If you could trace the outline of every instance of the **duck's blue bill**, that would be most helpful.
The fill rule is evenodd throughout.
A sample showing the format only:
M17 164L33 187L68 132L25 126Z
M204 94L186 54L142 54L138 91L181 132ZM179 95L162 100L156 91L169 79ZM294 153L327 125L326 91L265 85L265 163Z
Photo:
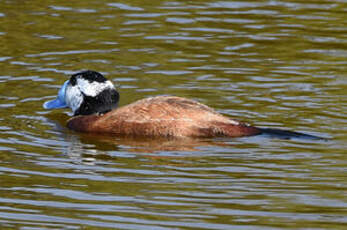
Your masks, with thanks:
M57 98L54 100L48 101L43 104L43 107L46 109L54 109L63 108L67 108L67 106L65 102L64 101L60 101L59 98Z
M58 97L54 100L48 101L43 104L43 107L46 109L51 109L66 108L68 107L65 101L65 94L66 88L69 82L69 80L67 80L63 85L61 88L58 93Z

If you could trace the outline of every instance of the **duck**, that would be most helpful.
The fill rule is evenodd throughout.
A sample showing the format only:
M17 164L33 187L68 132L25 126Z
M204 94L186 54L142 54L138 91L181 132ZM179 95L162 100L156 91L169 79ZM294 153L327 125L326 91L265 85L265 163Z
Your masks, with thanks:
M113 83L98 72L91 70L87 70L73 74L61 87L56 98L43 104L44 109L71 108L73 115L67 122L67 127L76 132L109 134L114 136L149 137L185 138L238 137L253 136L263 134L273 135L284 138L301 137L312 139L316 139L320 137L292 131L257 127L251 125L231 118L220 113L208 106L191 99L175 96L164 95L145 98L124 106L118 107L120 96Z

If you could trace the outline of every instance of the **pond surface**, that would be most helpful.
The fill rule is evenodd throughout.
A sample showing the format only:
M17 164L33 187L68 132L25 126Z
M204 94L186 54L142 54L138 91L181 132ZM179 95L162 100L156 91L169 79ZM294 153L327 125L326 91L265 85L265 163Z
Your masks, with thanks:
M342 0L203 1L103 1L29 1L0 1L0 229L190 229L194 228L211 229L344 229L347 223L346 173L347 151L347 75L347 3ZM86 69L99 70L117 85L121 95L121 106L149 96L167 94L191 98L206 104L227 115L260 127L283 128L331 138L331 141L285 140L258 136L249 138L188 140L143 140L81 134L67 130L64 125L69 116L69 110L46 111L41 107L44 101L54 98L61 84L73 73Z

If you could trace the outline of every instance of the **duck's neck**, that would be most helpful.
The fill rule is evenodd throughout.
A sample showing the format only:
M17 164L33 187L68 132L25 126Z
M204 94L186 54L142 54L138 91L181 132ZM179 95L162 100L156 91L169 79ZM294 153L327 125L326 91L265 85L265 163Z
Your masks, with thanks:
M117 107L119 99L119 93L115 90L106 90L101 92L101 93L94 97L85 95L83 95L83 100L81 104L78 109L74 112L74 116L81 115L102 114L104 114L108 112Z

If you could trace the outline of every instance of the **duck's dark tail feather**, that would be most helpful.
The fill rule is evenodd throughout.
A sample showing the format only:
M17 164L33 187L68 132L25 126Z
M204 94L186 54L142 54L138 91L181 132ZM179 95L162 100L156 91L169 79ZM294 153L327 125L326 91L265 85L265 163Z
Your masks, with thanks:
M269 136L272 137L284 139L290 139L294 138L310 140L327 140L327 139L320 137L308 134L301 133L292 131L276 129L268 128L259 128L259 129L261 132L261 134L264 134Z

